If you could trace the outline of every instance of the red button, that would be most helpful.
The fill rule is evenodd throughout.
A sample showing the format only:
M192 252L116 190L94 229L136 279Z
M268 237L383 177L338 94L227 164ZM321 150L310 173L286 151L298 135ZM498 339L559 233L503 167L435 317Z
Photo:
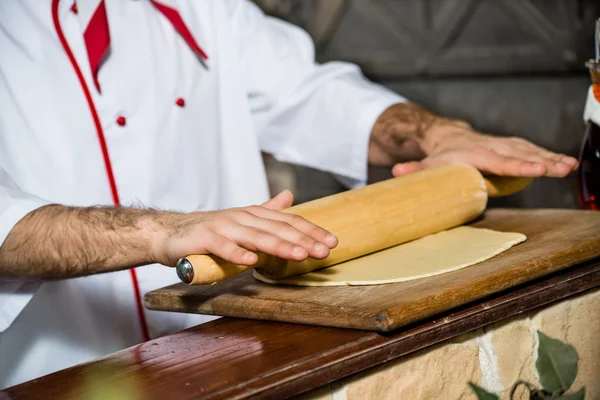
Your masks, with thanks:
M117 124L121 126L125 126L126 124L126 118L122 116L119 116L116 120Z
M184 107L185 105L185 100L181 97L176 100L176 105L180 107Z
M78 14L78 11L77 4L74 2L70 9L74 14Z

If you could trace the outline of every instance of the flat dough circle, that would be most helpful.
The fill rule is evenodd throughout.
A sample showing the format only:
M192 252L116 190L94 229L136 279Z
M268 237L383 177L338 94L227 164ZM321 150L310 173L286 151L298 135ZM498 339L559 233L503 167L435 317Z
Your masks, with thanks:
M303 275L290 277L275 281L264 277L254 270L254 278L267 283L301 286L333 286L356 285L372 285L408 281L450 272L473 265L491 258L526 240L526 236L519 233L508 233L479 228L460 226L355 259Z

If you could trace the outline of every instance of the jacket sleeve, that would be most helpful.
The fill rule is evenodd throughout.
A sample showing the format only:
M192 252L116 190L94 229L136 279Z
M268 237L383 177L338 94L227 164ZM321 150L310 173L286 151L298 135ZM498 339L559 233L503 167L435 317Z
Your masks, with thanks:
M30 212L42 206L49 204L47 201L32 195L27 194L21 191L5 171L0 166L0 247L4 242L9 233L16 224L26 215ZM0 270L0 332L5 331L28 303L35 293L40 283L20 280L10 280L3 278Z
M343 62L316 63L313 41L305 31L289 23L266 15L252 2L244 0L232 0L228 4L233 32L241 60L240 65L243 80L247 86L247 96L258 132L261 149L273 155L279 160L327 171L337 176L351 188L365 183L367 176L367 159L369 135L378 116L390 105L407 101L404 97L366 79L356 65Z

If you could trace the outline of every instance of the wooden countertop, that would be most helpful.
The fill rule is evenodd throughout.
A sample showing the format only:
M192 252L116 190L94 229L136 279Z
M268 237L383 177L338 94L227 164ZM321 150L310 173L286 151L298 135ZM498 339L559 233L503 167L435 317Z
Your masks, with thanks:
M595 259L470 304L452 312L406 327L392 334L381 334L375 332L264 321L224 318L123 350L99 360L71 368L1 391L0 399L81 399L94 393L100 398L125 390L130 399L193 399L282 398L295 395L354 373L512 316L600 286L600 259Z

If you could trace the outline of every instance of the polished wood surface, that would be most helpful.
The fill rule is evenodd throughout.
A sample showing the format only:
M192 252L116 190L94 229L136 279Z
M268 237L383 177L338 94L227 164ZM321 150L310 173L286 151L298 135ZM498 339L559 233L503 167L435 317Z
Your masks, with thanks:
M148 293L145 298L145 305L150 309L178 311L244 318L388 332L447 311L454 308L551 273L600 256L600 213L580 210L514 210L498 209L489 211L472 226L524 233L528 240L485 262L460 270L414 281L383 285L320 287L296 287L266 284L255 280L249 270L238 276L211 286L191 286L179 284Z
M224 318L124 350L97 361L74 367L10 388L0 393L0 399L97 399L112 398L143 399L277 399L289 397L484 326L585 291L600 287L600 259L561 271L419 324L407 327L391 335L357 330Z

